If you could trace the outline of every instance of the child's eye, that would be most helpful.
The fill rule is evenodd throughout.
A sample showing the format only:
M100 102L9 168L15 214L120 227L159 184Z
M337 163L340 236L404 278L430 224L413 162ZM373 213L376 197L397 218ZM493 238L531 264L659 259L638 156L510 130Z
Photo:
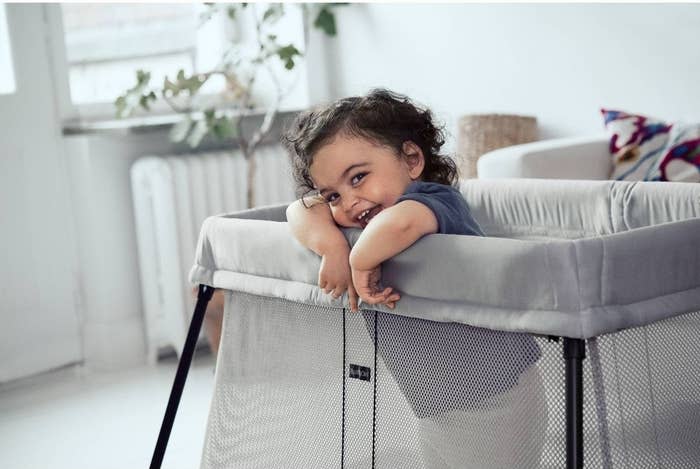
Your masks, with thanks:
M351 184L354 185L358 184L367 174L368 173L362 172L354 176L353 176L351 180Z
M331 193L327 195L326 195L325 199L327 203L331 204L332 205L336 205L339 199L339 194L335 193Z

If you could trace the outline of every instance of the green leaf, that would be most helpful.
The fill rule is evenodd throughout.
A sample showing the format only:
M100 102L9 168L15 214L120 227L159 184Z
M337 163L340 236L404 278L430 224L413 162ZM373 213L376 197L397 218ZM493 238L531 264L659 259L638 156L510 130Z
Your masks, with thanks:
M180 142L184 141L189 133L193 123L190 116L186 115L183 119L175 124L171 129L169 133L170 139L175 142Z
M220 140L224 140L235 137L237 134L236 129L233 122L229 119L225 117L220 117L215 120L213 125L211 128L212 133Z
M227 14L230 20L235 20L236 18L237 10L235 6L229 6L227 9Z
M273 23L279 19L282 13L281 5L277 4L274 4L267 8L263 15L262 21L265 22L269 21Z
M335 16L334 15L327 6L322 6L313 24L317 28L321 29L323 31L330 37L336 36L337 31L336 28Z
M139 99L139 105L144 109L147 111L151 111L150 110L149 102L155 102L157 98L156 97L155 93L152 91L147 94L142 94Z
M122 117L126 115L126 111L127 105L126 99L123 95L121 96L120 96L115 100L114 105L116 109L116 113L117 117Z
M146 84L150 81L150 72L146 72L146 71L140 69L136 71L137 80L137 84L136 87Z
M294 56L301 56L300 51L292 44L279 48L276 53L279 57L285 64L285 68L289 70L293 69L295 65L294 60Z
M180 90L175 83L171 82L167 77L165 77L163 85L163 93L167 95L177 96L179 94Z
M155 101L156 97L154 93L147 89L150 81L150 73L142 70L137 70L136 73L137 82L133 87L129 89L115 100L116 113L118 118L128 117L136 107L141 106L148 110L149 101Z
M203 113L206 120L208 124L210 124L214 121L216 113L215 109L213 108L208 108L210 109L206 109Z
M189 77L185 76L184 70L180 69L177 74L177 77L175 83L166 77L164 81L163 88L164 93L168 92L173 96L177 96L182 92L187 91L191 97L198 92L202 85L206 82L207 79L198 74L193 75Z

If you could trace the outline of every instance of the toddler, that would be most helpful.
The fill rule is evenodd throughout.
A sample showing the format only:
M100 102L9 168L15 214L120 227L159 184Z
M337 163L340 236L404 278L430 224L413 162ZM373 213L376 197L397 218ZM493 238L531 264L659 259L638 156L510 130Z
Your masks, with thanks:
M287 219L295 238L322 258L317 282L322 290L337 299L347 291L351 311L358 311L358 299L369 305L383 304L393 309L402 296L393 287L381 285L381 263L413 245L419 238L432 233L484 236L461 193L456 189L457 169L451 158L439 152L444 142L443 131L434 125L431 112L414 104L406 97L379 88L362 97L352 97L300 114L283 137L292 158L295 180L303 198L288 206ZM546 422L546 407L541 379L535 363L541 353L532 339L524 335L482 331L462 325L438 323L426 328L423 320L389 316L391 338L378 343L378 351L419 420L422 455L427 469L467 467L538 467ZM339 227L354 227L364 230L351 250ZM420 353L416 348L427 343L432 353ZM464 444L478 434L479 445ZM307 203L312 192L316 203ZM486 379L498 373L500 379ZM425 375L415 377L416 369Z

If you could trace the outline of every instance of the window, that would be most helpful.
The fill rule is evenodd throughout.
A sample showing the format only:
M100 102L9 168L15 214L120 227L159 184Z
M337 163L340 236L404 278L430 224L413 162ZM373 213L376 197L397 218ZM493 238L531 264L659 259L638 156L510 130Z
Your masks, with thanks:
M6 14L6 8L5 4L0 4L0 94L13 94L16 90L11 45Z
M187 74L213 69L219 65L230 43L235 42L245 47L250 46L255 27L249 14L238 14L232 22L223 10L208 21L202 21L203 14L212 12L203 4L80 4L60 4L70 96L69 109L63 114L71 120L113 119L115 114L114 100L136 84L136 70L143 69L151 73L151 84L158 87L168 75L172 80L180 68ZM298 67L291 73L281 73L281 86L291 90L282 102L280 110L299 109L308 105L305 67ZM304 48L302 9L297 6L285 9L286 15L275 24L275 35ZM262 74L253 87L256 102L264 106L274 98L275 84ZM221 77L215 77L202 88L203 101L215 100L226 85ZM158 101L152 107L158 113L173 112L166 102ZM264 4L253 4L249 10L261 16L266 10Z
M198 19L198 13L192 4L81 4L61 4L71 97L71 101L76 105L99 103L112 103L116 97L135 84L135 71L141 67L151 72L153 84L162 82L164 76L182 68L187 72L192 72L195 61Z

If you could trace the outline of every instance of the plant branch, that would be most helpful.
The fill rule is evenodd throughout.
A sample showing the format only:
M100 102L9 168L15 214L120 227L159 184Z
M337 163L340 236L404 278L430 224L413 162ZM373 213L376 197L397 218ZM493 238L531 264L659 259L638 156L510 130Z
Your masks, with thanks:
M236 21L239 14L252 15L254 50L248 51L243 43L232 42L222 56L219 65L212 69L187 75L180 69L172 82L168 77L160 88L149 87L150 73L139 69L136 74L136 85L128 89L114 101L118 117L127 117L135 108L142 108L148 112L158 93L174 112L185 115L184 119L171 130L171 140L185 141L194 148L198 146L206 135L210 134L218 138L236 142L248 163L248 207L254 204L253 180L256 166L255 154L259 146L271 132L283 100L290 94L295 85L293 80L286 84L282 82L279 71L276 67L278 61L288 71L293 70L300 59L304 57L311 37L310 28L321 29L327 36L335 36L336 29L333 11L338 4L297 5L303 12L304 53L293 43L280 44L273 26L286 12L286 6L281 4L269 4L262 15L258 5L254 3L245 4L229 4L224 9L212 5L202 18L207 20L217 13L226 14L230 20ZM244 118L251 114L255 100L253 88L259 80L260 73L268 73L274 89L267 104L263 105L265 111L262 121L257 128L244 132ZM220 103L216 104L198 98L201 89L213 76L224 76L225 84ZM199 112L204 114L200 119Z

